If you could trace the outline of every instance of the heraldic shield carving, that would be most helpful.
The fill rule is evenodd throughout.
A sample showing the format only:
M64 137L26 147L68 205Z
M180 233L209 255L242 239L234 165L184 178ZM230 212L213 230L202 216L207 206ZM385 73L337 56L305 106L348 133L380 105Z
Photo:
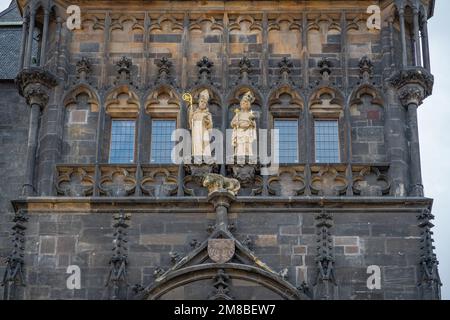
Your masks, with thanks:
M235 251L235 241L232 239L208 239L208 255L214 262L222 264L227 262L231 260L234 255Z

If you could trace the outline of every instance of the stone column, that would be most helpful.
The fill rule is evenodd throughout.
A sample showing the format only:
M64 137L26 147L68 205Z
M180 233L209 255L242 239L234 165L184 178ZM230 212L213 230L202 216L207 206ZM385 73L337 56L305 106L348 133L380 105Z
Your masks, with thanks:
M228 231L229 222L228 219L228 210L231 204L235 200L235 196L231 193L227 191L223 190L218 190L220 191L215 191L209 194L208 198L208 202L213 203L216 214L216 230Z
M39 64L41 67L45 65L46 55L47 38L48 34L49 20L49 11L46 9L44 13L44 22L42 36L41 47Z
M34 180L36 161L37 144L39 128L39 120L42 109L47 105L49 98L49 92L57 83L56 78L50 73L39 68L23 69L18 75L16 79L16 83L18 87L20 95L24 97L31 108L27 154L27 164L25 178L25 182L22 192L24 196L30 196L34 195L36 190Z
M28 28L28 15L24 15L23 20L22 31L21 48L19 62L19 70L21 70L23 68L25 55L26 49L27 34Z
M426 69L419 67L413 67L396 72L390 79L390 83L397 89L399 98L402 104L406 109L407 113L406 123L407 125L407 132L409 140L409 162L410 184L409 195L416 197L423 197L424 195L421 172L420 151L417 118L417 107L422 104L424 99L431 95L434 81L433 77Z
M400 26L401 34L402 54L402 66L405 67L407 66L407 55L406 40L405 21L404 8L400 8L399 11Z
M427 18L428 17L424 16L422 22L422 43L423 57L424 67L427 71L431 72L430 57L428 34Z
M422 61L420 43L420 38L419 17L419 13L417 8L414 8L413 13L413 20L414 32L415 52L415 58L416 66L422 66Z
M33 36L35 25L35 13L34 9L33 9L30 14L30 18L29 25L28 34L27 47L24 62L24 68L28 68L30 66L32 57L32 52Z

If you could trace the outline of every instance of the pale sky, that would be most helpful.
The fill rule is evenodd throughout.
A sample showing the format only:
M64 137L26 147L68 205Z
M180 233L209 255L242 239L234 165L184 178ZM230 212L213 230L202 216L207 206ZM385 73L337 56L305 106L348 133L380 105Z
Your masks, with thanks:
M426 196L434 199L433 213L436 217L434 230L435 236L436 251L440 263L439 270L444 285L442 291L443 298L450 301L450 229L450 214L450 134L447 135L447 126L450 132L450 112L450 61L448 57L450 50L450 29L447 18L450 13L450 0L436 0L435 16L429 22L429 29L432 69L435 79L434 94L419 108L419 124L422 159L422 170ZM11 0L0 0L0 12L9 6Z

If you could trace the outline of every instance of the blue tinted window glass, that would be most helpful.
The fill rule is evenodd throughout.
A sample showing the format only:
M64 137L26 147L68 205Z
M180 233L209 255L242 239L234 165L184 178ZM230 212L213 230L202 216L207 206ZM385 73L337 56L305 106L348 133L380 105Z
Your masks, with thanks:
M275 119L274 122L274 129L278 129L279 135L279 144L278 148L279 154L279 163L296 163L299 161L298 156L298 120L293 120Z
M340 161L339 139L338 124L338 120L321 120L319 121L315 121L315 155L317 163L339 163Z
M174 144L171 140L172 133L176 128L176 120L153 120L152 123L151 149L151 163L172 163L171 154Z
M135 136L135 120L112 120L110 150L109 163L130 163L134 162Z

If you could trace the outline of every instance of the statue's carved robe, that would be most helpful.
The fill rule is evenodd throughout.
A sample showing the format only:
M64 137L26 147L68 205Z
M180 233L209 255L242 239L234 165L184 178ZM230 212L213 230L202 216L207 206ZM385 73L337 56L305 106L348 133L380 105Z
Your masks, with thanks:
M210 112L207 109L203 110L198 108L194 111L190 112L189 119L192 137L192 156L197 157L211 157L210 138L210 131L212 128L212 117Z
M253 143L257 138L256 127L256 122L252 113L240 111L234 117L231 123L233 129L232 138L232 143L234 150L236 156L254 156Z

